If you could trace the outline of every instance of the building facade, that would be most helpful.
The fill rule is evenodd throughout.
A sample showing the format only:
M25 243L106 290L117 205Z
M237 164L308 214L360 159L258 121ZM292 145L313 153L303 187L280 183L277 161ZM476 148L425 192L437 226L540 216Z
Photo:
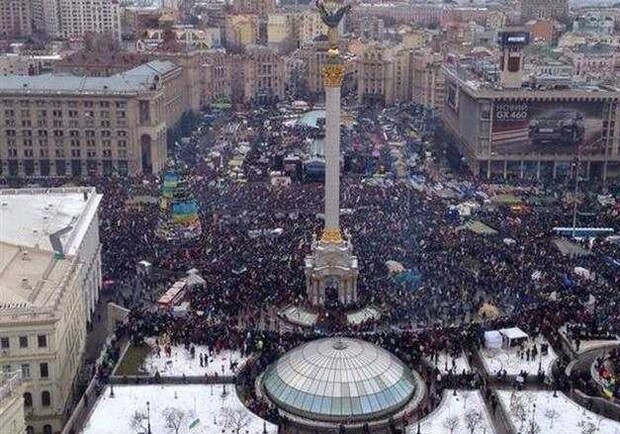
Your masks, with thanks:
M32 9L32 2L29 0L8 0L0 2L0 38L8 39L31 36L33 29L32 24L33 20Z
M52 38L56 38L60 36L59 4L59 0L32 0L33 22L35 29L47 35Z
M409 101L411 97L411 51L399 45L390 45L378 42L373 42L366 45L363 52L358 60L357 76L358 80L358 102L365 104L372 104L376 103L390 105L398 102Z
M120 40L121 36L121 12L120 3L116 0L59 0L57 5L59 20L59 36L66 39L70 39L74 38L81 39L86 33L109 34L115 39Z
M23 385L20 371L9 373L0 373L0 424L3 434L24 434L26 430L23 393Z
M461 154L474 173L486 177L494 175L556 178L570 176L574 160L578 160L581 175L591 178L606 179L620 175L620 155L619 151L620 131L620 90L613 87L588 85L580 87L576 82L559 89L518 88L509 89L490 85L468 72L466 66L461 63L458 70L453 65L444 65L443 70L446 78L445 103L442 118L447 129L453 136Z
M284 95L285 85L287 81L284 59L274 50L267 47L259 46L252 46L247 48L244 60L244 101L269 102L283 99Z
M226 45L238 47L244 47L248 45L253 45L257 44L259 32L259 24L258 15L248 14L238 14L236 15L227 15L225 19L225 33L224 38Z
M23 382L23 404L26 414L27 433L50 434L60 431L64 417L68 416L70 400L73 395L76 377L83 359L88 318L97 299L101 277L100 251L98 233L98 208L101 198L93 188L71 188L67 189L35 189L5 190L1 191L3 230L0 245L0 256L4 258L0 265L0 286L2 293L0 316L0 346L2 370L6 373L20 371Z
M444 75L441 69L443 62L440 53L417 52L412 55L411 72L412 101L418 103L434 108L439 114L443 109L445 94L445 82Z
M200 97L189 84L184 69L169 61L154 61L125 72L108 77L82 77L61 75L41 76L6 76L0 82L0 99L2 106L0 121L5 127L0 138L0 158L3 176L13 177L30 176L59 176L110 175L114 173L125 175L156 172L162 169L167 159L166 134L178 121L185 112L198 109Z
M532 19L548 19L565 20L569 14L569 7L568 0L522 0L521 5L521 17L524 22Z

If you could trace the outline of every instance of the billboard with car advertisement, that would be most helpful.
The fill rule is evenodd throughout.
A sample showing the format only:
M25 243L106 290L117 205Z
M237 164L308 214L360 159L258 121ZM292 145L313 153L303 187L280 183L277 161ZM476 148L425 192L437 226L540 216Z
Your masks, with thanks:
M603 103L594 101L579 102L575 101L495 101L493 109L492 140L492 152L501 155L528 154L593 155L603 155L605 151L603 136Z

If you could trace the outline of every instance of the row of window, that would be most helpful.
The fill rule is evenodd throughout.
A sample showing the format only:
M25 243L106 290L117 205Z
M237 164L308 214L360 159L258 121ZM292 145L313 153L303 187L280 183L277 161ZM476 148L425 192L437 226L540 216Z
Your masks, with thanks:
M19 336L18 339L19 344L19 348L29 348L29 336L25 335L26 336ZM37 343L39 348L47 348L47 335L37 335ZM9 349L11 346L11 341L9 337L0 337L0 349Z
M28 148L23 150L23 156L26 158L35 158L35 153L33 149ZM99 152L95 149L89 149L83 154L85 155L90 158L96 158ZM14 148L9 148L7 152L9 158L18 158L18 150ZM104 149L100 151L103 158L112 158L112 149ZM64 158L66 154L65 149L55 149L54 155L59 158ZM71 156L79 158L83 153L81 149L71 149ZM127 155L127 149L117 149L116 154L118 157L125 158ZM49 157L50 153L48 149L39 149L39 157Z
M17 130L11 129L6 129L5 132L6 136L11 137L17 137ZM87 137L95 137L98 131L94 130L85 130L83 134ZM52 133L54 137L64 137L64 130L53 130ZM68 132L70 137L80 137L80 130L69 130ZM22 130L21 135L25 137L33 137L33 130ZM100 130L99 133L104 137L109 137L113 134L111 130ZM40 137L48 137L48 130L38 130L36 134ZM123 130L117 130L116 135L120 137L127 137L127 131Z
M41 404L43 407L47 407L51 406L51 393L48 391L45 391L41 392ZM25 392L23 396L24 398L24 406L27 408L31 408L33 405L33 398L31 393L29 392Z
M54 119L51 125L56 128L62 128L66 125L71 128L80 128L80 122L76 119L69 120L66 124L60 119ZM96 124L94 120L89 118L85 118L82 123L82 127L95 128ZM31 120L21 120L21 128L32 128L33 124ZM15 128L17 124L14 119L7 119L5 122L5 126L9 128ZM98 125L102 128L110 128L112 124L109 120L101 120ZM48 126L48 122L44 119L38 119L35 126L41 128ZM127 126L127 122L123 119L116 120L115 126L121 128Z
M47 362L40 362L39 365L39 378L49 378L49 366ZM30 364L26 363L20 365L22 377L24 379L28 379L32 378ZM5 374L10 374L14 367L10 365L4 365L2 369Z
M1 101L3 106L12 107L15 105L19 105L21 107L29 107L33 105L37 107L44 107L49 104L52 107L58 108L62 107L64 101L55 101L37 100L33 101L29 100L19 100L19 104L14 100L5 99ZM95 107L95 101L85 100L81 102L83 107L90 108ZM80 101L74 100L66 101L67 106L71 108L78 108ZM113 105L117 108L127 108L127 101L116 101ZM110 108L112 103L109 101L99 101L97 105L102 108Z
M7 109L3 112L6 118L14 118L16 114L15 110ZM20 118L31 118L31 113L29 109L20 110ZM64 118L63 110L52 110L52 117L57 118ZM79 116L79 112L76 110L68 110L67 117L72 118L76 118ZM48 114L47 110L39 110L37 113L37 118L46 118ZM95 111L89 110L84 112L84 116L88 118L95 118ZM111 111L100 111L99 116L103 118L110 118ZM126 111L116 111L116 118L126 118Z

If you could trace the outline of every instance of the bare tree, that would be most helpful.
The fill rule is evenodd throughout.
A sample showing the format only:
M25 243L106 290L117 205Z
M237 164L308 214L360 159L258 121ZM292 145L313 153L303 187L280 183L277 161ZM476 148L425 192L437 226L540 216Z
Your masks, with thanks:
M465 417L465 424L470 431L471 434L473 434L476 429L482 424L482 415L479 411L475 410L471 410L465 414L464 419Z
M467 402L471 395L471 392L467 390L465 390L462 392L462 396L464 404L464 409L466 409Z
M136 410L131 417L130 422L130 426L132 430L139 434L146 432L147 427L146 425L147 417L146 413L139 410Z
M581 428L581 434L592 434L596 432L598 430L596 425L593 422L589 421L583 420L578 423L578 427Z
M527 424L524 433L527 434L539 434L541 431L541 429L537 422L533 419L531 419Z
M453 434L454 430L458 427L459 423L459 418L456 416L450 416L445 419L444 418L443 425L444 427L449 430L450 434Z
M527 407L521 395L514 394L511 398L510 409L511 413L513 414L516 419L520 421L520 429L523 429L524 424L527 419L528 414L527 413Z
M550 424L549 428L552 429L554 420L555 419L560 417L560 415L556 410L552 408L549 408L545 411L544 416L550 420Z
M175 434L178 434L181 427L187 416L186 412L180 409L171 407L168 407L163 410L163 414L165 422L165 427L169 430Z
M226 407L221 410L222 414L224 418L224 427L227 429L231 429L235 434L239 434L243 429L249 425L250 421L250 417L248 413L245 409L233 409Z

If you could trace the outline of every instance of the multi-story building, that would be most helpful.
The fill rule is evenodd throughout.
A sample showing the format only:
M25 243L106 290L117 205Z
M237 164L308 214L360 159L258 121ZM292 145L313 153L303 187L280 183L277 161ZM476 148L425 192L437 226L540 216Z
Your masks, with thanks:
M26 431L24 406L23 391L24 389L20 371L16 371L11 373L0 373L0 424L3 434L24 434Z
M609 34L614 34L615 19L611 14L598 12L599 11L588 11L578 17L573 22L573 26L572 30L575 32Z
M353 8L350 14L349 19L353 21L359 20L364 16L373 16L385 19L398 24L407 24L411 25L418 24L424 27L439 26L440 22L450 7L447 5L427 3L416 3L402 2L400 3L363 3Z
M251 46L247 47L244 62L244 99L253 101L266 102L283 99L284 95L285 84L287 80L284 61L283 57L279 55L276 51L267 47L259 46Z
M0 74L32 75L36 75L53 72L55 65L63 59L63 56L59 54L41 55L33 55L9 53L0 55Z
M24 76L5 76L0 82L0 123L4 128L0 134L0 158L3 176L60 176L109 175L116 173L123 175L156 172L162 169L167 158L166 134L178 121L184 112L199 109L200 97L191 84L183 68L170 61L153 61L125 72L108 77L83 77L64 75Z
M434 108L437 112L441 112L443 108L445 95L445 81L443 71L440 69L443 63L441 54L422 51L413 54L411 64L411 97L412 101Z
M573 79L584 82L593 82L597 83L606 80L612 79L615 74L616 55L614 49L607 45L601 44L589 45L591 44L583 44L565 52L565 53L572 63L573 67L573 71L572 75Z
M291 41L296 45L294 38L294 30L293 21L291 18L290 14L282 12L278 12L276 13L270 13L267 17L267 42L270 47L277 49L279 49Z
M60 36L59 4L59 0L31 0L32 7L33 21L34 28L52 38L56 38Z
M222 49L208 51L201 65L201 73L202 87L205 91L204 103L216 101L230 101L232 96L231 92L232 72L231 57Z
M276 4L275 0L233 0L232 4L234 9L236 13L253 14L266 14L272 12L275 8Z
M258 15L248 14L237 14L233 15L227 15L225 19L225 30L224 39L226 44L233 46L243 47L256 44L258 40L259 30L259 24Z
M32 25L33 18L32 11L32 4L31 0L5 0L0 3L0 38L7 38L26 37L32 35L33 30Z
M23 405L26 413L27 433L48 434L59 432L63 418L67 416L77 374L81 366L85 345L87 321L97 299L101 281L100 247L98 229L98 208L101 198L94 188L68 188L64 189L25 189L0 191L2 230L0 234L0 334L0 363L4 373L20 371L23 382Z
M76 38L81 39L86 33L107 34L120 41L121 36L121 13L120 2L117 0L58 0L59 28L59 36L67 39Z
M455 143L473 172L482 176L507 175L553 178L571 176L574 160L578 158L581 175L591 178L607 178L620 175L620 90L614 87L591 85L583 86L573 81L558 88L541 88L527 85L519 76L523 60L514 49L503 53L500 74L504 78L494 82L479 76L464 59L448 62L443 66L446 82L446 95L442 118L447 129L453 134ZM515 41L519 34L512 36Z
M522 0L521 5L521 17L524 22L533 19L556 19L561 21L567 19L569 12L568 0Z
M182 49L189 50L203 50L222 47L220 28L211 28L197 29L192 26L186 25L180 26L175 26L171 29L175 36L176 42ZM162 29L146 29L143 33L142 38L135 44L138 51L143 52L150 51L158 48L164 41L164 35L165 31Z
M525 23L525 29L529 32L531 41L536 42L548 43L556 40L559 35L566 29L565 25L553 19L539 19L537 20L531 20Z
M359 58L357 71L358 83L358 102L366 104L372 104L376 103L390 105L396 102L407 101L411 99L411 64L411 51L400 46L377 42L373 42L366 45L362 54Z

